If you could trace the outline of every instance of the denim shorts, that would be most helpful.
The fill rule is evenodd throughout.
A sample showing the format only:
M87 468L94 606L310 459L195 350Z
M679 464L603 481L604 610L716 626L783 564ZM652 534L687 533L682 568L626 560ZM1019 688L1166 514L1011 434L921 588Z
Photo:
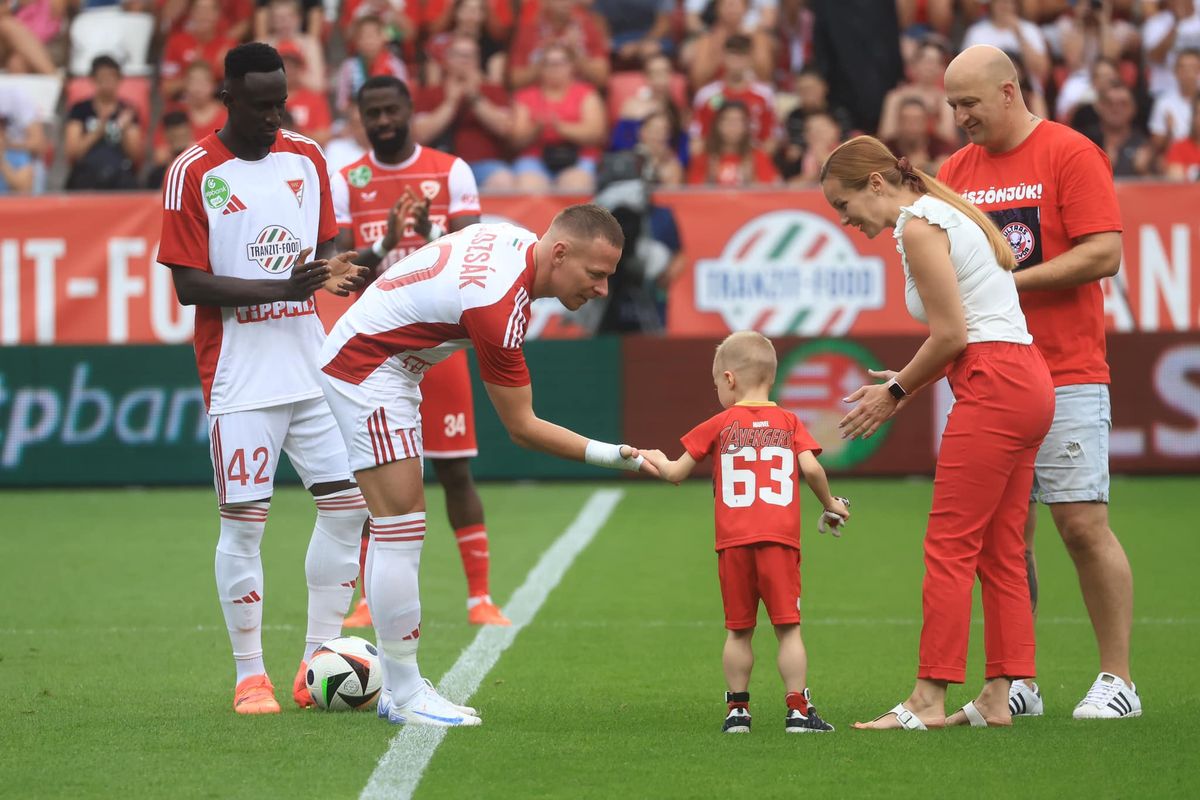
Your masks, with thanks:
M1109 387L1104 384L1081 384L1057 387L1055 391L1056 405L1053 423L1036 456L1031 501L1047 504L1079 502L1109 502L1109 440L1112 423Z

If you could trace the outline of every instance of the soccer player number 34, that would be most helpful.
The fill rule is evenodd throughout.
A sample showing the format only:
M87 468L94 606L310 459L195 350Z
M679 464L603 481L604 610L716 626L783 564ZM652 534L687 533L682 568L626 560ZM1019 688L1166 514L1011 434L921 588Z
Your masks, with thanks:
M734 451L721 453L722 500L729 508L743 508L752 505L756 498L766 503L779 506L788 506L794 498L794 486L795 454L789 449L778 447L765 447L760 450L747 446ZM769 480L759 486L759 476L755 470L741 467L749 462L757 462L770 467Z

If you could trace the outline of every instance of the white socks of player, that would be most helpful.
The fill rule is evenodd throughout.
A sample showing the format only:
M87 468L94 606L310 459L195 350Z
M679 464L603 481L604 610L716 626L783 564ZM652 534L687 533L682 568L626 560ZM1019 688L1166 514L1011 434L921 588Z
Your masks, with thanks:
M384 670L384 691L390 694L399 705L405 703L424 688L416 658L420 629L421 612L418 577L421 551L426 527L425 512L404 515L371 518L370 526L371 542L368 557L367 592Z
M317 518L306 556L305 567L308 590L308 622L303 660L307 662L318 645L341 635L342 622L352 598L359 569L358 558L363 525L368 517L365 500L357 487L314 498L317 508Z
M268 501L225 505L220 507L220 533L216 550L215 571L218 594L231 642L239 682L250 676L265 673L261 639L263 588L263 573L260 555L260 546L270 505Z

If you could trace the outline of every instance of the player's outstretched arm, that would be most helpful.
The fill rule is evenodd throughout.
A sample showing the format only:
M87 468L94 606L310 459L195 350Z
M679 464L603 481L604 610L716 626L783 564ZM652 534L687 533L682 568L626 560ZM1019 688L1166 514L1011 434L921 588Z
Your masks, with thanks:
M501 421L513 441L519 446L568 460L581 461L610 468L644 472L657 478L659 472L651 463L640 457L640 451L628 445L612 445L589 439L568 429L537 417L533 409L531 385L512 387L502 386L485 382L485 387Z
M216 275L204 270L169 264L179 302L184 305L199 305L232 307L284 301L304 300L323 286L330 276L330 270L325 260L305 261L312 248L302 250L288 280L246 279Z
M678 460L669 460L661 450L642 450L641 453L646 460L658 469L659 475L663 480L676 484L687 478L695 468L696 462L692 456L685 451Z

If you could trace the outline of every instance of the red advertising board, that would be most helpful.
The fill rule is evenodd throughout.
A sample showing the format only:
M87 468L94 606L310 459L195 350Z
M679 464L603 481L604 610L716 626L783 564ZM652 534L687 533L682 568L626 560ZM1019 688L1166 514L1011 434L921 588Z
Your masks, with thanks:
M838 434L836 424L849 408L840 399L869 379L867 368L901 368L924 341L920 336L865 337L802 339L782 336L774 340L780 364L772 399L797 413L823 448L822 462L830 472L879 475L929 474L933 469L945 419L954 399L945 380L926 390L869 441L844 441ZM1114 334L1109 337L1113 423L1110 442L1110 462L1114 472L1159 473L1200 472L1200 338L1193 334ZM663 449L674 458L681 450L678 439L692 427L720 410L712 384L711 362L718 339L637 337L623 339L624 439L637 446Z
M660 194L655 201L674 210L690 266L669 292L668 333L678 336L716 336L736 328L757 328L770 335L836 336L918 333L904 309L901 272L891 237L885 233L869 241L856 231L841 228L817 191L701 191ZM81 195L0 199L0 344L186 343L192 332L192 310L177 306L167 270L155 265L162 203L156 194ZM1125 224L1123 269L1115 279L1104 281L1109 328L1113 331L1195 331L1200 329L1200 193L1194 185L1122 184L1117 188ZM485 197L486 218L504 218L539 231L571 198ZM555 301L544 301L535 316L530 335L546 337L578 336L584 332L569 317L554 313ZM323 312L336 317L337 301L322 296Z

